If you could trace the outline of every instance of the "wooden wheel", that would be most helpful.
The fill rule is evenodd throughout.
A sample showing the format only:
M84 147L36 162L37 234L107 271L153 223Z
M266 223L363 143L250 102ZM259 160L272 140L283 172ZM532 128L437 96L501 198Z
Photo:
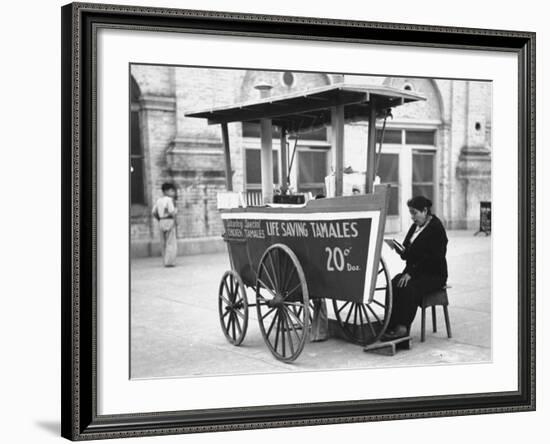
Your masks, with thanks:
M233 269L225 272L221 280L219 288L218 306L220 322L224 334L229 342L237 346L241 344L246 334L248 323L248 304L244 285L239 275Z
M274 244L267 249L261 258L257 274L256 295L256 306L260 328L265 341L272 354L278 359L285 362L292 362L299 356L309 336L310 322L309 296L304 273L299 261L290 248L283 244Z
M386 263L381 257L378 271L376 285L373 300L369 303L358 303L333 299L333 306L336 318L346 338L351 342L362 345L367 345L376 342L383 335L387 328L392 310L392 291L391 278Z

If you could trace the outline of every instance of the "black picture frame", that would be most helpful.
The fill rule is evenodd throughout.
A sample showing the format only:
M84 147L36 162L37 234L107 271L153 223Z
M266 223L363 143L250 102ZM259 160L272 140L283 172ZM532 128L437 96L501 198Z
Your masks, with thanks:
M94 4L74 3L62 7L62 56L62 277L62 436L72 440L112 438L277 427L525 411L535 410L535 33L526 32L339 20L316 18L276 16ZM519 103L518 176L519 201L518 314L518 391L378 400L328 402L309 404L143 413L102 416L97 414L96 347L96 216L97 212L96 185L97 172L95 122L95 33L98 27L110 27L179 32L186 31L251 36L432 47L514 52L518 58Z

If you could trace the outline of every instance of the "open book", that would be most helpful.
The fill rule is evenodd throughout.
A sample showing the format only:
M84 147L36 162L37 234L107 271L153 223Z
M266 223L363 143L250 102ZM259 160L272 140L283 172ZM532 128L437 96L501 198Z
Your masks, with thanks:
M402 254L403 253L405 249L403 245L401 243L394 239L384 239L384 240L389 247L393 250L395 250L398 254Z

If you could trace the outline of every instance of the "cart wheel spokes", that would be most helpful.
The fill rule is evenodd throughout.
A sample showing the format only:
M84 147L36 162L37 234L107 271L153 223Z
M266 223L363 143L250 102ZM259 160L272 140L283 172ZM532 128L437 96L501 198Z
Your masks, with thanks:
M220 283L219 290L218 307L220 322L224 334L229 342L237 346L241 344L246 334L248 323L248 304L244 285L239 275L233 269L225 272Z
M309 337L310 321L309 297L304 272L296 256L289 247L283 244L274 244L266 250L260 261L257 274L256 297L256 306L260 328L265 341L272 354L278 359L285 362L292 362L298 357Z
M372 301L368 302L357 303L348 301L340 301L333 298L333 306L336 318L346 338L351 342L362 345L367 345L376 342L383 335L387 328L392 310L392 295L391 278L386 263L381 257L378 271L376 285Z

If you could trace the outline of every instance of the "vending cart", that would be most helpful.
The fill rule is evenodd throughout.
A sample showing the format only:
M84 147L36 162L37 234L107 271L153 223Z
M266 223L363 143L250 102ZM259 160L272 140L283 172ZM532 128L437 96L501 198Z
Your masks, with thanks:
M230 344L240 345L246 336L249 320L249 310L254 306L264 340L272 354L281 361L290 362L297 358L308 341L313 317L313 300L331 299L336 320L344 336L352 342L367 345L378 341L387 328L392 306L391 277L381 253L389 194L385 187L375 187L376 165L382 142L377 147L376 126L378 119L385 121L393 107L424 99L420 94L380 85L335 84L281 96L264 96L254 101L188 113L187 117L204 118L211 124L220 124L225 155L227 191L233 191L228 126L229 122L252 122L260 124L262 199L256 206L250 206L243 200L239 207L220 209L231 267L221 278L218 294L218 311L222 330ZM335 197L316 199L291 199L288 185L290 156L288 138L327 126L331 127L332 141ZM344 124L356 121L368 121L368 136L365 142L367 154L364 194L343 197ZM280 145L282 184L280 195L274 195L273 182L272 131L274 126L280 130ZM248 301L246 287L254 290L255 300Z

